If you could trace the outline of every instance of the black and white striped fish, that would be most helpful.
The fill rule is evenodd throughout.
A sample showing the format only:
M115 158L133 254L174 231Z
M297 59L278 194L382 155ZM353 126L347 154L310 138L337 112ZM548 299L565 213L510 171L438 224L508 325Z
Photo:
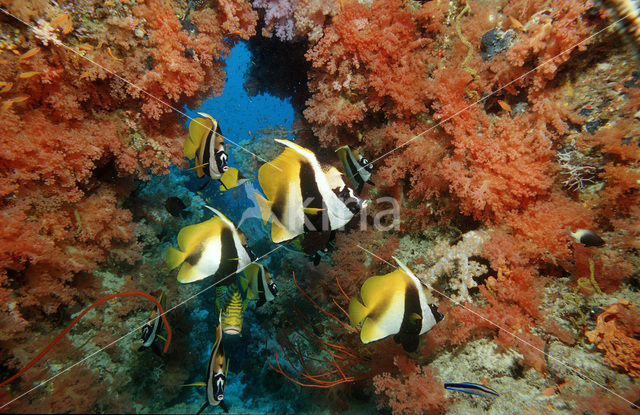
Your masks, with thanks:
M365 183L373 184L370 179L373 168L373 165L357 150L352 149L347 145L337 148L336 152L338 156L345 168L346 174L354 184L356 192L360 195Z
M290 141L277 139L275 141L286 146L285 150L274 160L261 166L258 175L260 185L267 199L256 193L255 195L265 224L271 217L271 236L273 241L278 243L290 240L308 231L329 231L341 228L349 222L367 203L357 197L352 189L346 186L339 171L334 167L321 165L313 152Z

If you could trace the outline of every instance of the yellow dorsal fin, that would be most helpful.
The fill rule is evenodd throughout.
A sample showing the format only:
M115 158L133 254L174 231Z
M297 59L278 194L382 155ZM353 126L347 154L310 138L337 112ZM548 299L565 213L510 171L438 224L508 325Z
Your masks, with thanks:
M184 145L184 156L190 159L194 158L198 149L213 127L214 123L211 118L202 118L198 117L192 119L189 125L189 135L186 139Z
M304 208L304 213L308 214L315 215L323 211L323 209L319 208Z
M258 180L261 187L268 200L272 201L276 199L277 195L281 192L286 191L292 182L299 183L299 177L300 165L304 158L293 149L287 147L280 155L270 162L262 165L258 172ZM287 186L283 190L278 186Z
M391 293L406 290L407 278L402 270L396 270L388 274L377 276L373 276L366 280L361 289L361 295L365 305L370 308L375 306L377 304L383 303L389 298Z
M204 240L212 237L220 233L222 221L218 218L215 217L204 222L187 226L181 229L178 235L178 245L183 252L187 255L193 252Z
M181 385L181 387L185 387L202 386L206 386L206 383L204 382L195 382L197 383L185 384Z

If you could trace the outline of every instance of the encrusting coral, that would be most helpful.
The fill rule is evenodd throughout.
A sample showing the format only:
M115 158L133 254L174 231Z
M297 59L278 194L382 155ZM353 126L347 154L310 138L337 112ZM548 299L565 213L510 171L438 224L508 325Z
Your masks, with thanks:
M598 316L595 329L584 333L590 342L596 345L596 347L604 352L605 361L612 366L622 370L634 377L640 377L640 342L636 338L639 332L638 325L640 318L633 304L623 298L616 303L611 305Z

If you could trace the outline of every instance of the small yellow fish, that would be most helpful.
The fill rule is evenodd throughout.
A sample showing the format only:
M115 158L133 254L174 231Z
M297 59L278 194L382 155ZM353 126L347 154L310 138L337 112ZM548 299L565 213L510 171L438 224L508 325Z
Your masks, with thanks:
M0 88L0 93L4 93L10 91L13 85L13 83L11 82L4 82L2 83L6 85L3 85L1 90Z
M93 50L93 46L89 44L85 43L78 45L78 49L88 51Z
M30 96L21 96L17 97L10 100L14 103L20 103L25 101L30 98L28 97Z
M499 105L503 110L507 111L511 114L513 112L511 107L509 104L502 100L499 100L497 101Z
M28 51L21 55L20 54L19 60L22 61L30 58L38 53L39 53L40 49L39 47L36 47Z
M23 79L27 79L40 74L43 72L35 71L31 71L27 72L19 73L18 78Z

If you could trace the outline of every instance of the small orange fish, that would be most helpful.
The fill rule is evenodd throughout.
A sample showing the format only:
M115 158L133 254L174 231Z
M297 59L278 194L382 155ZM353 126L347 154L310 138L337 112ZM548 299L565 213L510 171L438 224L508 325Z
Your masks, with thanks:
M24 53L25 54L20 55L19 60L22 61L30 58L39 53L40 49L39 47L36 47L32 49Z
M56 26L60 26L68 20L69 16L67 13L61 13L55 18L54 19L50 24L55 27Z
M115 56L113 54L110 47L108 47L107 50L109 55L114 59L118 61L122 61L125 59L119 58L118 58Z
M40 74L43 72L35 71L31 71L27 72L19 73L18 78L23 79L27 79Z
M509 15L508 16L508 17L514 29L519 30L525 31L524 28L523 24L515 18Z
M83 43L78 46L78 49L88 51L93 50L93 46L89 44Z
M69 19L64 23L63 28L63 34L67 34L70 33L73 28L72 21L73 20Z
M10 91L13 85L13 83L11 82L5 82L1 90L0 88L0 93L4 93Z
M29 99L29 96L20 96L12 99L10 100L14 103L20 103L25 101Z
M504 101L502 100L498 100L497 102L502 109L509 112L510 113L512 113L512 109L510 105Z
M7 100L9 101L4 101L2 105L0 107L0 114L4 114L13 104L13 101L11 100Z

